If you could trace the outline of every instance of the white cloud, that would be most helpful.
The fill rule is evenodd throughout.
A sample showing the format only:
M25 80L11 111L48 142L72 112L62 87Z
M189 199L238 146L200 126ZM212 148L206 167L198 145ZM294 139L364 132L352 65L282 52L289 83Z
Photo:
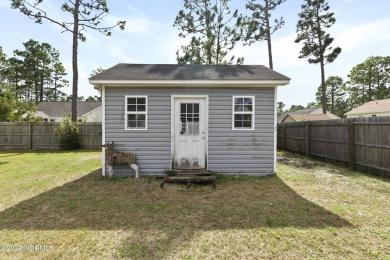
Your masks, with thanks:
M338 46L342 47L343 51L350 51L359 49L366 46L373 46L378 43L383 42L384 46L388 46L388 43L390 39L390 34L388 28L390 28L390 19L385 19L383 20L374 21L362 24L354 25L350 25L346 26L336 33L334 37L335 39L334 46Z
M139 17L133 17L128 19L127 20L126 25L125 32L130 33L145 33L149 32L153 24L151 21L145 18Z
M109 44L106 51L108 54L109 55L115 57L118 59L118 62L134 63L135 61L135 59L134 58L130 56L119 47L117 45Z
M128 5L127 8L128 9L127 16L116 16L110 15L105 18L106 22L110 25L114 25L119 21L126 21L126 24L124 32L129 33L133 33L146 34L156 25L149 16L148 16L144 14L132 5Z
M276 36L272 41L272 49L274 68L277 70L283 69L289 67L294 67L303 65L307 64L306 59L298 59L299 53L301 46L293 41L295 40L295 34L290 34L285 36L276 38ZM250 46L246 46L238 45L232 53L237 57L245 57L244 64L248 65L253 64L269 66L267 42L263 41Z
M307 63L306 59L298 59L299 53L302 47L301 44L294 43L296 36L294 33L289 35L274 39L273 46L275 68L295 67L298 66L306 65Z
M158 32L160 36L158 37L159 41L158 44L156 44L155 48L157 53L163 57L162 60L169 60L169 62L173 63L177 63L176 58L176 54L177 50L180 50L182 45L183 46L188 45L191 39L187 39L179 37L177 29L172 27L169 27L169 29L162 30Z
M126 24L124 32L127 33L136 33L145 34L149 32L154 25L152 21L149 19L145 17L137 17L129 16L131 17L115 16L110 16L105 18L107 26L108 25L113 25L117 24L118 21L126 21Z

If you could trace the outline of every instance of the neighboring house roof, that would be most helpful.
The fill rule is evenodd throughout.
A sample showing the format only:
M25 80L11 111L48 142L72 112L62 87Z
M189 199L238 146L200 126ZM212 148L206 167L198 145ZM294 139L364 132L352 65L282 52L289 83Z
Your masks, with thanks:
M37 111L35 114L36 117L47 118L49 117L47 114L41 111Z
M284 114L278 117L278 122L281 123L286 120L286 118L290 116L291 119L296 122L303 121L327 120L340 119L339 117L329 112L325 114L322 113L322 108L311 108L307 109L297 110L297 111Z
M45 114L49 117L63 117L68 115L71 114L71 103L73 102L42 102L37 105L38 113L40 112ZM93 102L79 101L81 102L77 102L77 116L80 117L89 112L101 106L103 104L100 102Z
M345 115L353 115L368 114L373 113L371 114L379 113L390 112L390 99L385 99L381 100L377 100L368 102L346 113Z
M295 114L322 114L322 108L308 108L306 109L298 110L294 112L288 113L290 114L294 113Z
M283 122L287 117L291 117L295 122L306 121L312 121L327 120L331 120L335 118L333 118L327 114L287 114L287 116L281 121Z
M147 80L165 81L190 80L251 80L256 81L260 80L265 81L282 81L284 85L289 83L290 79L283 75L262 65L210 65L188 64L128 64L120 63L90 78L90 83L95 84L100 84L102 80L107 81L131 81L138 80L142 81Z

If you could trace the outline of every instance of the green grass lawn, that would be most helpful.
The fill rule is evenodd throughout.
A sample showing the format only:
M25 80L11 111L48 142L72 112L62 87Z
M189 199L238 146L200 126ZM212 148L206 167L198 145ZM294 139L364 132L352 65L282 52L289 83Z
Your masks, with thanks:
M233 259L268 258L289 259L390 259L390 181L288 154L283 154L289 158L278 165L278 175L266 177L219 177L216 191L210 186L194 186L188 191L184 185L167 184L164 191L159 188L160 179L146 178L104 179L101 175L100 152L76 152L58 152L0 153L0 259L59 259L111 258L150 259Z

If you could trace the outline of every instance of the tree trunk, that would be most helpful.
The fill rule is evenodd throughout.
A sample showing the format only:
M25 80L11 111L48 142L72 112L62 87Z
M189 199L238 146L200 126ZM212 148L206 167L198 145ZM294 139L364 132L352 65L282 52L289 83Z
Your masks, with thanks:
M44 79L43 75L41 75L40 84L40 99L39 97L40 102L43 102L44 88Z
M33 80L34 80L35 96L35 104L38 105L39 103L39 88L37 80L37 69L34 65L33 76L34 74Z
M318 42L320 53L319 52L320 58L321 75L322 95L322 104L323 114L326 114L327 109L326 94L325 72L324 69L324 56L323 45L321 35L321 27L320 22L319 11L317 8L317 14L316 12L317 20L317 34Z
M335 85L332 85L332 90L331 94L332 92L331 100L332 98L331 103L331 113L335 114L334 113L334 109L335 97Z
M77 109L78 89L78 59L77 61L78 53L78 35L79 19L78 14L79 12L80 0L76 0L73 15L74 20L73 37L72 59L73 76L72 89L72 120L73 122L77 122Z
M272 50L271 35L270 31L269 14L269 9L268 0L265 0L265 6L266 4L265 11L266 22L267 34L268 51L269 61L269 66L273 71L273 67Z
M54 83L54 101L57 101L57 74L54 79L55 80Z
M322 59L321 61L321 76L322 94L322 104L323 114L326 114L327 108L326 91L325 74L324 67L324 63Z

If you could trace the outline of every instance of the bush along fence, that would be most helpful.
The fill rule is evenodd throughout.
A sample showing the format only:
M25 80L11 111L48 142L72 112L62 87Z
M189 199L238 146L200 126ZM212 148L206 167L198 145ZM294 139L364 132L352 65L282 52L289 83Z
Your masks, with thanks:
M311 121L282 124L278 124L278 148L283 150L300 153L315 158L322 159L329 162L342 164L350 168L366 172L380 177L390 178L390 117L374 117L372 118L356 118L335 120L319 121Z
M54 150L59 149L59 138L55 133L55 129L60 126L60 122L41 122L37 123L23 122L0 122L0 150L27 150L31 149L40 150ZM80 140L82 149L101 149L102 139L102 123L78 123Z

